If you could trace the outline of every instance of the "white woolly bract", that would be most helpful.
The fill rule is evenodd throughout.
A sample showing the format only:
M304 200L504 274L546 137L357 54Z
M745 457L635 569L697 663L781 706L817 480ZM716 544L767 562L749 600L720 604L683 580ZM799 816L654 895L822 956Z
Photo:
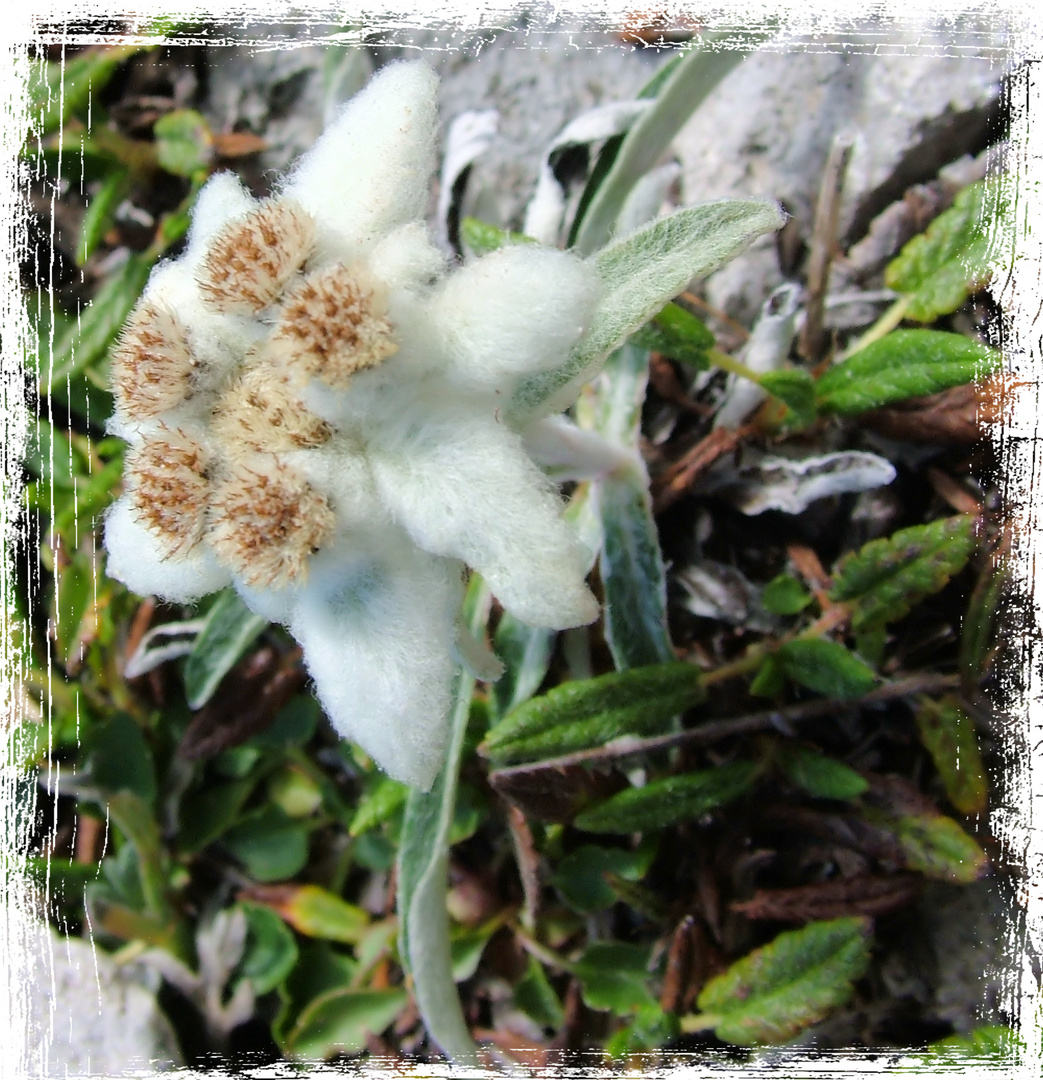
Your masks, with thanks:
M588 267L575 257L561 252L521 244L504 248L466 266L447 279L432 304L433 324L450 359L453 377L476 386L510 389L504 378L561 367L588 323L596 298L596 284Z
M201 545L177 559L165 557L163 551L149 531L137 521L131 497L126 494L116 501L106 514L104 525L104 543L107 554L106 573L141 596L159 596L172 603L191 603L204 596L226 587L230 582L229 572L219 565L209 548Z
M383 557L366 552L354 560L349 553L314 567L312 579L303 591L290 629L301 645L319 699L339 734L356 742L396 779L427 790L442 766L449 737L449 711L454 663L451 653L457 611L462 597L461 566L383 537Z

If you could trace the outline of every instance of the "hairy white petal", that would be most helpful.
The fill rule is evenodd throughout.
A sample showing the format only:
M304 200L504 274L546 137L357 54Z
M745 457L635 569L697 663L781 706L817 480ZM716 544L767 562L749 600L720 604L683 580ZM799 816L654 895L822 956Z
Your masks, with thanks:
M291 624L291 631L300 644L320 702L339 734L358 743L392 778L428 790L443 763L448 743L452 677L456 668L451 652L462 589L459 564L426 555L391 535L381 537L380 550L347 551L325 560L317 558Z
M159 545L150 532L136 520L130 498L124 494L110 509L105 517L104 542L107 553L106 571L110 577L122 582L132 591L141 596L156 596L173 603L190 603L209 593L220 590L230 583L229 575L214 559L208 548L200 546L184 557L164 559L161 555Z
M500 602L518 618L532 625L564 628L592 622L599 609L585 582L586 553L561 517L561 501L547 479L526 455L518 435L489 418L461 411L445 410L441 415L429 414L422 425L414 424L411 412L384 426L372 457L376 484L387 506L420 547L435 554L461 559L481 573Z
M400 289L415 290L428 285L445 272L447 263L445 255L435 246L425 225L421 222L411 222L395 230L379 242L367 259L370 272L377 278Z
M501 385L514 376L553 369L563 364L588 323L596 300L597 282L591 266L563 252L521 244L506 247L462 268L446 280L432 304L431 317L434 331L450 359L450 373L455 380L482 388Z
M234 173L226 171L213 175L201 189L194 204L184 260L194 268L203 258L210 243L221 229L232 219L243 215L256 208L257 203Z
M369 252L380 238L398 226L424 216L434 164L434 144L437 121L437 76L424 62L398 62L383 68L348 104L311 150L302 156L285 189L321 222L320 255L326 258L350 260Z

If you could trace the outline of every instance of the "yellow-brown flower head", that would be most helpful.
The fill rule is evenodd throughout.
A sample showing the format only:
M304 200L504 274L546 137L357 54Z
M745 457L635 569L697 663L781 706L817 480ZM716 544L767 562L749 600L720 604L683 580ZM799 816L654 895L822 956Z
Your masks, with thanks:
M246 315L256 313L274 302L310 255L315 243L315 224L313 218L293 199L272 199L264 202L255 210L225 226L211 244L198 277L198 283L204 298L215 308L223 313Z
M386 314L386 301L381 288L362 268L337 265L308 275L290 294L283 307L271 341L273 355L284 361L295 377L303 381L317 377L334 389L347 388L353 374L360 370L378 365L397 351L392 326Z
M219 560L251 587L279 588L304 580L308 558L333 538L335 517L326 498L294 470L271 455L259 454L232 465L217 487L211 502L209 540Z
M128 453L125 465L125 474L136 518L160 541L166 558L175 558L186 554L203 538L210 490L210 484L207 476L208 456L201 445L181 431L167 431L161 436L153 438Z
M215 410L211 432L226 454L235 459L254 452L278 453L315 447L327 441L332 433L329 425L309 411L294 393L285 374L263 362L256 362L222 396Z
M175 314L165 304L152 300L144 300L133 310L111 355L110 382L118 410L122 415L140 418L152 418L183 403L191 395L193 371L196 365L189 345L185 328Z

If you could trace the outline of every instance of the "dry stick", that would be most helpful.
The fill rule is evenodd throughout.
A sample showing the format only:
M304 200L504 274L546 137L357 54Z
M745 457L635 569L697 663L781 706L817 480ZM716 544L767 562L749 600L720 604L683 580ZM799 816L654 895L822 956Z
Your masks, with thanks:
M844 178L853 148L851 135L844 133L834 139L825 167L817 202L808 267L808 291L804 322L799 339L799 352L809 363L816 363L825 351L826 337L823 326L825 302L831 264L836 243L840 200Z
M526 930L532 931L535 927L539 912L540 900L540 885L538 877L539 855L535 847L533 835L523 812L512 804L508 804L508 824L515 850L517 864L523 890L524 901L521 916L521 923Z
M653 480L653 507L656 514L661 513L678 500L695 481L700 476L721 457L733 451L756 428L753 424L733 430L722 428L716 429L701 440L668 469Z
M706 722L698 727L675 733L646 738L625 736L604 745L537 762L511 766L496 770L497 777L506 777L540 769L561 769L575 765L642 754L690 743L711 743L728 737L783 727L798 722L915 694L933 693L956 688L959 684L958 676L934 674L912 676L886 684L855 700L833 698L817 700L783 708L763 711L733 718Z

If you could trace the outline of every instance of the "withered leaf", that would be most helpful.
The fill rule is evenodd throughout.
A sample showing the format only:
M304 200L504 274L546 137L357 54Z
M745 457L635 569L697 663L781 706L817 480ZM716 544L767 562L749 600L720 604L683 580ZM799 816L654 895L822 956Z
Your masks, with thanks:
M912 901L919 891L920 881L915 875L902 873L889 876L865 875L819 882L793 888L760 890L748 901L731 903L731 909L753 920L773 920L789 922L807 922L859 915L874 917L899 909Z

